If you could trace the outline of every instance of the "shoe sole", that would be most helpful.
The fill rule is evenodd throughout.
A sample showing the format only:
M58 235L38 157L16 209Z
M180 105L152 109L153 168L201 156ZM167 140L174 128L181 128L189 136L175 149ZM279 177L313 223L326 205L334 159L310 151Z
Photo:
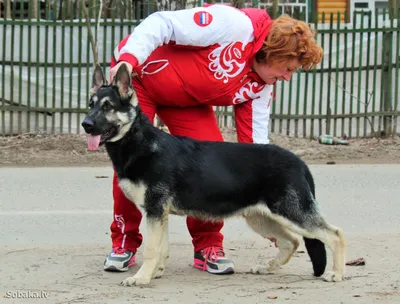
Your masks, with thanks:
M121 268L117 268L116 266L112 265L108 266L104 266L104 270L110 272L124 272L128 271L129 267Z
M218 270L208 269L206 271L211 274L222 275L234 274L234 269L231 267L226 268L223 272L222 270L222 272Z
M225 269L221 271L222 270L219 270L213 269L207 266L207 268L206 269L202 268L204 267L202 263L201 265L199 262L199 260L195 260L194 265L193 263L193 268L197 269L201 271L205 271L211 274L217 274L221 275L228 274L232 274L236 271L234 271L234 266L229 266ZM201 260L200 262L202 262Z
M133 267L136 263L136 261L134 257L133 257L129 263L127 267L119 268L114 265L104 265L104 270L110 272L125 272L129 270L129 267ZM133 262L132 260L133 258Z

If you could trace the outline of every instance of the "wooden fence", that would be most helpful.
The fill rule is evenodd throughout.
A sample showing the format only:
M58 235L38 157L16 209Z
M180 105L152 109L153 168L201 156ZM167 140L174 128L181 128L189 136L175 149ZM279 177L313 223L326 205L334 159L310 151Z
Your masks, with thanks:
M27 13L27 19L16 19L17 13L12 13L10 19L0 19L0 56L2 63L0 70L0 134L5 135L29 132L58 133L81 133L80 123L88 109L88 94L93 64L93 58L88 31L89 25L98 41L99 58L106 73L113 50L120 40L141 21L133 18L143 13L143 7L116 7L108 12L106 18L99 18L99 7L95 6L86 9L91 19L86 19L83 11L66 5L52 7L48 4L42 14L43 7L37 6L37 14ZM272 105L270 131L294 136L313 137L327 133L338 136L345 134L349 137L356 137L380 134L396 134L400 115L399 97L400 21L386 11L355 13L352 24L340 24L340 15L313 16L312 20L323 20L314 25L318 32L317 40L324 49L323 62L313 71L300 71L288 82L277 83L275 90L276 98ZM217 107L216 112L220 126L235 126L231 107Z

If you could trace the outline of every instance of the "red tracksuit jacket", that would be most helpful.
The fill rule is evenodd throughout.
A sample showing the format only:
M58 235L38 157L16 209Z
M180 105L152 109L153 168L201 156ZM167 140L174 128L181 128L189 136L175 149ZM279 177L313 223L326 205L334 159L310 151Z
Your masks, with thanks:
M265 84L259 76L250 70L255 54L261 47L273 22L265 10L250 8L239 10L230 6L216 4L179 11L160 11L152 14L134 29L133 33L124 39L115 50L113 61L127 61L133 65L149 95L161 105L180 106L188 106L201 104L226 106L233 105L239 142L258 143L268 143L268 125L273 86Z

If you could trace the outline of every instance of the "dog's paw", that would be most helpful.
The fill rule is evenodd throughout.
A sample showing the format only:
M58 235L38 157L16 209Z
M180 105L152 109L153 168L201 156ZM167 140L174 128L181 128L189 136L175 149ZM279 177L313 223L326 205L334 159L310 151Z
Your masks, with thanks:
M153 278L158 279L156 278L161 278L164 272L165 268L164 266L159 266L156 270L152 277Z
M134 275L136 276L129 277L125 279L125 280L121 282L121 285L126 286L134 286L147 285L149 284L151 279L146 277L141 277Z
M267 267L261 265L257 265L253 267L250 270L252 274L266 274L267 272Z
M270 273L275 272L280 269L281 269L281 265L277 262L274 260L270 262L269 262L267 267L267 271Z
M281 267L280 265L273 260L268 263L267 266L259 265L257 265L251 268L251 272L254 274L268 274L273 273L280 269Z
M271 272L269 270L268 267L261 265L257 265L253 266L250 270L252 274L267 274Z
M324 274L323 279L324 281L329 282L339 282L344 280L344 275L338 272L330 271L328 271Z

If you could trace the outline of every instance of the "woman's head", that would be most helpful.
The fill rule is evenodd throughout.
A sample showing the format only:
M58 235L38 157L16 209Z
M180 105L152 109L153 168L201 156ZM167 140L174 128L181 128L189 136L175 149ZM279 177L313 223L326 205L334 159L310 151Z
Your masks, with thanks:
M261 49L256 54L252 69L268 84L272 84L279 80L289 80L293 73L300 68L307 70L313 68L321 61L323 52L321 47L318 46L314 38L314 34L306 23L292 18L286 15L282 15L275 20L271 26L270 31Z

